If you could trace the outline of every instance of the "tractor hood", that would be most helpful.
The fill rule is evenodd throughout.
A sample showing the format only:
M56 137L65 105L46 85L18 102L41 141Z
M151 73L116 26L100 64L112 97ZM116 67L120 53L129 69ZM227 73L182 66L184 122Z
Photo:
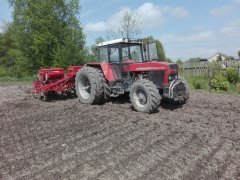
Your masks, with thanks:
M141 72L158 71L176 71L177 74L178 68L177 64L173 63L161 62L144 62L142 63L129 63L129 68L130 72ZM126 64L128 64L127 62Z
M138 73L145 72L164 72L166 79L165 81L167 82L168 80L168 76L172 74L177 74L178 72L178 68L177 64L173 63L161 62L141 62L137 63L131 60L130 60L119 63L115 63L111 64L106 62L102 63L90 63L86 66L99 67L101 68L103 73L104 73L105 78L109 81L114 81L116 77L121 77L121 73L120 70L122 67L123 72L134 72Z

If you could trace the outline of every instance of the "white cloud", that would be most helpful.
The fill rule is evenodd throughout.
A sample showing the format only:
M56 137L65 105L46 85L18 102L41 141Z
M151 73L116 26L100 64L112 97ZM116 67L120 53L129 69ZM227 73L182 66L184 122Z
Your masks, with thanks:
M142 23L144 24L145 28L149 29L162 26L167 19L168 18L172 17L173 18L184 18L188 16L189 12L183 7L178 7L162 6L148 2L142 5L136 9L125 8L141 17ZM102 32L108 30L115 29L119 23L124 9L121 9L121 10L110 17L105 21L97 22L93 23L93 22L89 23L85 26L85 30L89 32Z
M227 5L221 7L217 7L210 10L210 14L216 16L221 16L230 14L230 13L239 9L240 1L240 0L234 0Z
M215 39L215 32L213 31L201 31L203 32L199 32L190 34L168 34L164 35L161 37L159 38L165 43L189 43L202 42L211 40Z
M189 13L185 8L181 7L175 7L177 8L173 8L171 11L172 16L179 18L184 18L190 15L189 14Z
M145 3L137 9L135 11L142 19L144 25L149 28L162 25L164 23L165 19L163 17L164 8L163 10L160 6L152 4L153 3Z
M165 43L171 43L169 44L176 43L196 43L218 41L222 40L223 41L227 41L231 39L235 39L236 40L240 39L240 30L239 32L240 26L240 19L234 21L232 21L228 24L218 30L201 30L194 32L190 33L174 34L167 34L163 35L160 37L158 38L161 40Z
M96 23L88 23L85 28L86 31L100 32L104 32L104 31L108 30L108 28L107 23L103 22L98 22Z
M184 47L186 48L178 47L179 46L172 48L166 51L167 54L170 55L171 58L177 59L179 58L183 60L187 60L192 57L208 58L209 57L219 51L215 48L208 48L203 46L197 47Z
M95 23L91 22L87 24L86 23L85 30L88 32L106 32L106 31L115 29L118 24L120 21L122 13L123 10L122 10L108 18L107 21L100 21Z
M219 7L211 9L210 12L211 15L219 16L226 15L230 13L234 10L234 6L230 5L226 5L226 6Z
M233 1L237 4L240 4L240 0L235 0Z
M176 59L181 58L186 60L191 57L198 57L207 58L214 54L214 53L219 52L225 53L232 56L237 56L237 52L240 48L240 41L239 43L240 35L240 19L230 22L223 27L217 30L200 30L196 32L180 34L170 34L162 35L159 39L163 42L167 56Z
M240 28L240 20L237 20L230 23L230 24L224 27L220 30L220 33L224 35L224 36L231 37L239 37L240 39L240 30L239 32Z

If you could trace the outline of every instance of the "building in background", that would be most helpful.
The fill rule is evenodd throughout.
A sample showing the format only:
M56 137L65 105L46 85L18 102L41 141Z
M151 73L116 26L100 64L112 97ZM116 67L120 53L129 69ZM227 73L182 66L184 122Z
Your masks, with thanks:
M223 61L227 60L231 58L232 57L225 54L221 53L217 53L215 54L206 60L209 62L222 61Z

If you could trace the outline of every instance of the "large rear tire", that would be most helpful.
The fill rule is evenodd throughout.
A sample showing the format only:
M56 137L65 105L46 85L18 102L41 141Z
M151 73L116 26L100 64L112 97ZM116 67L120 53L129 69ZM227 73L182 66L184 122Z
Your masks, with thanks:
M104 99L104 84L105 80L102 72L101 71L101 70L91 67L83 67L78 73L77 71L75 82L76 93L81 103L88 104L98 104L103 103Z
M135 81L131 87L130 92L130 100L135 110L141 112L147 113L151 113L156 112L157 108L158 108L161 101L161 97L157 88L152 82L148 80L142 79L143 80L139 80Z

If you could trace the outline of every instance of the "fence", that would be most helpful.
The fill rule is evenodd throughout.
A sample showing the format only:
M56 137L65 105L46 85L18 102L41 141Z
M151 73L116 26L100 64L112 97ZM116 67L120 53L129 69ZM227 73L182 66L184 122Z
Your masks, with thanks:
M237 69L239 74L240 74L240 61L220 61L218 62L211 63L209 62L189 62L183 63L179 66L180 70L180 73L184 76L209 76L212 72L216 66L216 63L224 68L229 67L235 68ZM215 63L215 67L214 65Z

